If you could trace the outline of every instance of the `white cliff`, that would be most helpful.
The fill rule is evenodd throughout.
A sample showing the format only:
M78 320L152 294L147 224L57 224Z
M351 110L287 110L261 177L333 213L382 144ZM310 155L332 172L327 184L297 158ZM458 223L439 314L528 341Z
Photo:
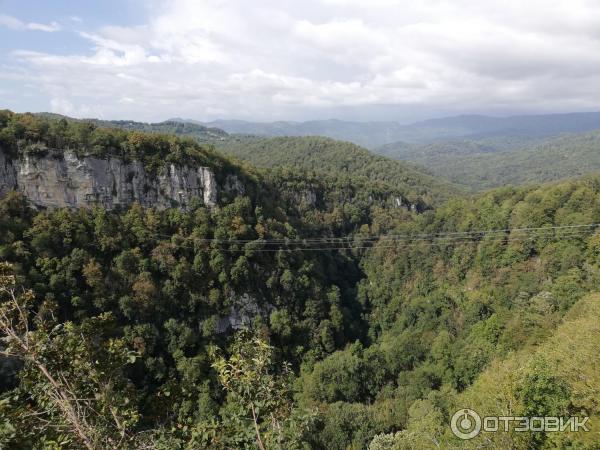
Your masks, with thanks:
M172 164L165 166L158 176L148 173L141 162L132 162L128 163L116 158L77 157L74 153L69 151L59 154L50 154L43 156L25 156L17 160L10 160L0 149L0 196L11 190L21 191L34 206L50 208L65 207L74 208L100 205L108 209L127 206L135 202L145 207L167 208L171 207L188 208L194 199L201 199L205 205L211 207L216 205L218 189L215 175L211 169L206 167L179 167Z

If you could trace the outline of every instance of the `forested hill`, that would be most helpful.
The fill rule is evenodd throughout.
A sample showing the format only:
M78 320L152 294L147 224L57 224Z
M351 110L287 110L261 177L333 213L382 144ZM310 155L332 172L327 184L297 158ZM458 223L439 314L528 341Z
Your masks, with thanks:
M265 138L250 136L231 135L226 139L215 143L218 149L237 158L247 161L258 167L286 167L312 171L318 174L345 174L356 177L363 177L373 181L378 181L408 192L415 196L422 196L430 203L437 203L459 192L458 188L440 177L435 177L425 173L415 166L374 154L363 148L349 142L314 136Z
M85 158L136 160L158 176L166 165L203 164L218 176L234 173L245 188L213 204L197 202L181 207L144 208L137 204L111 210L102 207L34 209L17 191L0 197L0 381L0 448L121 449L328 449L416 450L484 447L526 449L561 448L594 449L597 427L588 435L531 434L484 436L470 444L453 437L448 424L455 410L476 406L482 415L510 409L516 416L599 416L597 368L600 364L597 295L600 280L600 177L593 176L558 184L498 189L475 196L455 197L440 205L415 212L399 206L390 184L352 176L325 158L321 172L309 174L295 168L257 169L239 164L190 138L101 128L87 122L58 120L1 112L0 143L5 154L33 166L43 158L61 158L60 150L73 152L72 165Z
M0 175L8 179L0 181L0 192L4 192L9 178L20 178L20 184L35 183L33 191L46 190L46 186L37 185L49 182L58 183L55 192L63 189L60 179L65 177L69 165L52 169L61 173L56 175L43 173L43 167L54 167L55 159L64 157L65 152L73 153L85 167L85 157L100 159L113 158L118 165L140 162L147 174L136 174L136 167L124 166L116 171L107 167L118 178L123 178L122 183L127 194L135 186L130 186L134 177L144 191L153 187L149 185L152 177L169 176L181 187L173 186L171 190L188 189L188 181L176 180L181 174L172 175L170 165L195 170L201 166L209 169L224 199L229 201L238 193L245 193L256 203L275 195L282 199L282 194L290 198L304 198L306 202L291 202L292 206L335 211L343 216L351 210L354 216L367 221L356 225L369 224L369 210L374 207L415 209L420 211L430 207L432 199L440 197L435 185L414 186L407 183L393 183L377 178L372 179L347 171L321 171L318 176L310 172L309 167L289 167L284 170L272 170L258 169L248 164L243 167L229 157L215 150L214 146L200 143L195 139L163 134L137 131L143 124L135 125L136 131L101 127L94 122L45 115L15 114L8 111L0 111L0 157L16 160L9 170L3 163ZM87 175L80 180L66 180L65 189L73 190L80 183L95 185L105 184L106 180L87 180ZM33 164L27 163L25 172L17 168L24 155L33 158ZM98 171L88 166L79 176ZM104 173L92 176L106 179ZM407 169L404 174L410 179L411 173ZM113 196L117 193L105 192Z
M456 183L464 184L475 190L482 190L509 184L514 185L543 182L578 176L591 172L600 170L600 132L569 134L549 139L497 138L490 138L471 141L459 141L441 142L424 145L409 145L404 143L386 146L377 151L391 157L421 165L439 176L444 176Z
M369 344L355 344L316 363L300 380L305 401L325 408L323 431L318 437L322 449L366 448L371 436L381 433L368 448L379 450L430 450L434 441L442 449L506 448L525 449L575 448L596 449L598 428L596 424L589 433L483 433L474 441L462 441L453 436L448 423L455 411L470 407L482 415L549 416L590 416L592 422L600 416L597 400L600 387L597 372L600 357L594 347L600 344L598 321L598 289L600 282L600 177L594 176L564 183L522 188L502 188L471 198L453 200L435 211L415 217L415 221L399 223L393 234L404 236L419 232L420 240L399 239L396 243L384 238L363 260L364 277L357 292L361 303L369 305ZM513 230L488 232L482 230Z
M555 136L561 133L577 133L600 129L600 112L582 112L577 113L507 116L509 117L496 117L481 115L462 115L426 120L404 125L393 121L365 122L356 122L340 120L317 120L302 122L283 121L266 123L232 120L221 120L205 123L194 121L185 121L202 125L220 128L228 132L268 136L300 136L319 135L353 142L371 149L390 143L401 141L420 144L446 140L467 139L477 139L493 137L534 138Z
M111 120L89 119L76 119L58 114L50 113L38 113L37 115L41 117L58 120L63 119L74 122L80 122L91 123L99 127L106 128L116 128L131 131L138 131L150 133L169 134L191 137L203 142L218 140L226 137L228 133L218 128L205 126L193 123L171 120L155 123L138 122L129 120Z
M339 177L362 178L361 184L383 183L390 189L400 192L413 203L423 202L429 204L439 203L462 190L442 177L435 177L426 173L419 167L372 154L367 150L351 143L332 139L312 136L304 137L284 137L271 139L258 136L242 135L229 135L220 129L174 120L153 124L129 121L78 120L54 114L43 113L39 116L55 119L64 119L69 122L93 125L100 128L116 128L125 130L169 134L193 138L203 144L211 144L220 151L241 160L249 162L252 166L267 168L286 167L296 172L311 171L325 177Z
M245 188L214 206L197 202L186 208L143 208L138 204L110 210L97 206L86 208L31 209L26 197L12 191L0 198L0 332L10 358L0 358L0 448L39 448L50 445L67 449L94 449L255 448L254 426L261 428L268 447L301 448L312 433L317 413L294 404L290 382L302 363L316 361L354 341L365 339L364 316L367 310L357 299L356 288L362 274L358 261L375 237L388 231L393 222L409 220L416 213L407 208L400 193L383 184L363 183L343 174L317 177L290 170L256 170L238 165L194 140L156 134L101 128L84 121L57 120L5 111L0 114L0 143L2 154L34 166L42 159L61 158L61 152L71 151L79 158L110 158L141 162L147 170L160 174L165 165L200 164L222 175L234 172ZM232 335L246 327L255 331L257 336L243 340L242 363L259 364L246 370L251 393L261 396L256 425L248 420L244 392L229 394L221 383L219 356L236 352ZM278 348L274 352L264 343L267 338ZM353 244L362 237L364 245Z

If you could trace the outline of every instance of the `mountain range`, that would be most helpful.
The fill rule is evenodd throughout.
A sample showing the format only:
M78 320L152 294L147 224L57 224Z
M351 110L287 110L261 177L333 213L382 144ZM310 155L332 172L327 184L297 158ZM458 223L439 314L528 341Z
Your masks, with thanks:
M477 139L504 136L519 138L537 138L553 136L563 133L577 133L600 129L600 112L578 112L574 113L535 115L518 115L506 117L496 117L481 115L464 115L426 120L404 125L394 121L370 122L356 122L333 119L329 120L317 120L302 122L285 121L269 122L256 122L237 120L218 120L206 122L176 118L169 121L185 122L224 130L228 133L268 136L303 136L316 135L349 141L373 149L383 145L400 141L408 143L430 143L436 141L452 139Z
M597 449L597 429L590 433L501 433L478 436L471 443L456 440L448 423L454 412L469 407L498 416L509 411L519 417L590 417L590 424L599 424L600 307L600 175L589 174L579 179L541 185L509 186L474 194L458 191L440 175L427 175L405 162L375 155L355 144L323 137L263 137L231 134L201 125L176 122L89 121L0 111L0 333L9 358L0 358L0 448L33 448L98 449L257 448L263 435L266 449L387 450L440 448ZM464 157L453 170L463 170L463 185L472 174L483 173L487 183L497 174L512 184L529 168L532 180L561 177L573 170L587 171L600 143L599 132L566 134L534 145L531 150L506 150L520 139L504 136L430 144L430 158L442 143ZM451 168L448 159L435 169Z
M176 119L155 123L85 119L96 126L189 137L259 167L290 167L305 170L362 176L374 181L381 181L409 192L422 193L422 186L435 196L428 198L434 202L462 189L478 191L496 187L558 180L600 170L600 133L595 129L599 113L575 113L559 115L510 117L499 119L482 116L465 116L427 121L412 125L414 138L417 129L424 137L426 129L437 136L470 132L467 137L450 137L418 142L403 141L390 143L368 150L347 140L338 140L324 137L328 131L323 131L320 136L267 136L229 133L217 127L221 122L205 124L186 122ZM79 122L83 121L44 112L44 117ZM326 121L311 124L345 124L351 129L350 122ZM374 123L382 130L391 123ZM360 133L359 123L355 131Z

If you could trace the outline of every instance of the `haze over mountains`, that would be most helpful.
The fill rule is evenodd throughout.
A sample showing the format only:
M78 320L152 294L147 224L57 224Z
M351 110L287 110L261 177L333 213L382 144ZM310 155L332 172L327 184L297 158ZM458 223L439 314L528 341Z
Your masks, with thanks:
M222 129L232 134L215 143L216 147L257 165L275 165L284 161L291 165L306 162L306 156L299 157L297 151L315 154L315 146L325 155L331 155L330 149L337 146L336 154L340 156L339 148L345 145L324 140L310 141L292 140L293 137L323 136L364 146L374 153L415 164L437 176L474 190L482 190L509 184L513 185L556 180L581 175L587 172L600 170L600 141L596 130L600 130L600 112L581 112L564 114L513 116L501 118L479 115L467 115L428 120L408 125L402 125L396 122L349 122L336 120L301 122L282 122L264 123L222 120L206 123L192 122L198 126ZM356 151L347 144L348 158ZM174 123L182 119L173 119Z
M317 135L345 140L373 149L383 145L399 141L410 143L429 143L434 141L454 139L477 139L502 136L508 136L522 138L538 138L552 136L562 133L574 133L600 129L600 112L577 112L564 114L526 115L503 117L495 117L480 115L465 115L427 120L405 125L393 121L375 122L355 122L332 119L302 122L282 121L266 123L235 120L218 120L210 122L201 122L192 120L172 119L221 129L229 133L269 136L298 136Z
M559 180L600 170L600 113L573 113L563 114L498 118L483 116L461 116L430 120L409 125L400 125L394 122L359 123L338 121L284 122L265 124L236 121L218 121L204 124L176 119L158 123L147 123L123 120L118 121L86 119L98 126L190 137L202 143L212 144L219 150L259 167L290 167L320 172L329 170L367 177L404 187L411 186L417 193L420 186L437 185L436 193L453 192L463 189L478 191L503 186ZM353 140L391 139L394 133L404 136L404 140L384 144L369 151L356 145ZM43 116L54 118L61 117L74 121L80 120L43 112ZM267 136L266 132L279 133L298 133L295 135ZM324 137L337 134L337 138L322 139L314 136ZM233 130L226 124L238 124ZM225 126L230 132L220 129L218 125ZM235 130L245 132L236 135Z

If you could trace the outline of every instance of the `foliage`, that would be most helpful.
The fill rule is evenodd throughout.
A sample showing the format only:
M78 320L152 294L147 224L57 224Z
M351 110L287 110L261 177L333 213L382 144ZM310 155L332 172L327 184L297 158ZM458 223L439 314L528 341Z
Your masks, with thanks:
M231 347L231 356L226 358L217 354L213 355L213 367L216 371L219 381L227 393L226 402L222 408L221 420L216 427L217 433L202 445L227 448L253 448L257 446L261 449L295 449L304 448L305 435L310 428L314 413L300 411L294 407L291 386L291 368L285 362L277 375L271 371L273 348L260 338L254 336L247 330L238 333Z
M4 263L0 265L0 292L3 302L0 306L0 331L3 337L3 356L21 360L23 365L19 373L20 383L18 388L2 399L2 438L6 444L14 440L19 429L20 447L27 442L34 442L41 436L45 446L51 443L63 448L84 446L89 449L111 448L118 449L130 447L134 439L131 433L139 418L135 404L135 391L125 377L123 370L126 364L135 362L136 352L128 351L123 340L104 336L111 324L110 316L105 314L95 318L87 318L80 326L70 322L56 323L52 304L42 304L34 316L32 310L34 298L31 289L19 293L11 266ZM9 410L5 407L13 402L21 405L14 410Z
M213 167L218 172L224 167L230 166L229 161L215 153L211 146L198 144L195 139L157 133L145 133L134 127L134 131L99 127L94 121L79 121L62 118L58 119L46 116L29 114L16 114L5 110L0 112L0 149L15 158L25 155L44 156L71 150L79 156L114 157L129 161L141 161L149 170L157 171L167 163L182 165L207 165ZM171 131L168 127L163 131Z
M470 197L454 198L433 208L425 200L417 213L396 205L403 189L355 175L324 176L287 167L260 172L237 164L198 144L169 137L110 131L96 148L87 144L85 123L68 123L8 113L0 115L1 144L23 158L27 152L53 152L74 145L79 153L138 158L160 169L162 159L206 164L239 173L252 187L243 195L225 199L212 209L197 204L188 211L145 209L136 204L125 210L82 209L32 210L21 195L9 192L0 202L0 256L12 266L6 286L24 286L3 300L1 310L9 318L2 331L16 330L9 357L1 359L0 442L13 448L79 448L86 445L144 448L310 448L321 449L470 447L451 436L447 422L458 407L470 407L484 414L598 414L597 287L600 280L600 234L592 224L600 223L600 179L594 177L539 187L505 188ZM592 436L507 434L472 442L472 447L511 448L594 448ZM60 383L55 386L18 343L26 335L34 345L36 358ZM170 141L190 150L171 154ZM14 305L27 304L25 321ZM87 412L70 416L68 404ZM300 238L318 239L303 249ZM55 394L68 383L68 396ZM339 170L337 155L328 170ZM255 331L250 335L236 331L246 327Z
M215 143L218 149L259 167L291 167L329 176L337 176L345 174L354 178L365 178L372 182L381 182L400 190L410 202L416 202L419 197L423 197L425 203L431 204L439 201L458 191L451 184L421 172L416 167L381 156L375 155L363 148L351 143L317 136L265 138L246 136L231 136L226 139Z
M598 150L600 146L600 132L595 131L579 134L568 134L546 139L501 137L483 139L441 142L416 145L389 145L376 152L425 167L430 172L477 191L508 185L532 184L580 176L588 172L600 170L600 159Z

